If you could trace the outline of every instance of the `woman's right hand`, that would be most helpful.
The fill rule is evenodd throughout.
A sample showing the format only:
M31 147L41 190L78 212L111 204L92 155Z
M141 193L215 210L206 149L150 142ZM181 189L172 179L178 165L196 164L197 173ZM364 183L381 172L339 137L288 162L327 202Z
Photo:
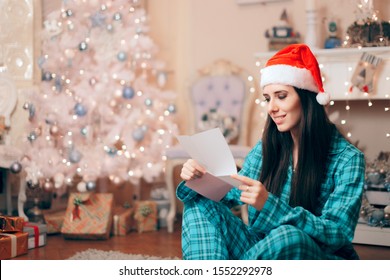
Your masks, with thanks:
M183 165L180 176L181 176L182 179L186 181L202 177L206 172L205 168L198 164L195 160L191 159L188 159Z

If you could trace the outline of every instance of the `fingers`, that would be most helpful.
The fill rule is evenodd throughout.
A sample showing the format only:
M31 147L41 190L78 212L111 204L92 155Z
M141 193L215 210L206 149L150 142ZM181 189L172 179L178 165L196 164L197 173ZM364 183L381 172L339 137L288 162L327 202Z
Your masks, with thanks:
M189 159L185 164L184 162L183 167L180 175L182 179L187 181L192 179L199 178L206 172L205 168L192 159Z
M231 177L235 179L240 181L241 182L245 185L249 185L250 186L254 185L258 183L259 182L248 177L236 174L232 174Z

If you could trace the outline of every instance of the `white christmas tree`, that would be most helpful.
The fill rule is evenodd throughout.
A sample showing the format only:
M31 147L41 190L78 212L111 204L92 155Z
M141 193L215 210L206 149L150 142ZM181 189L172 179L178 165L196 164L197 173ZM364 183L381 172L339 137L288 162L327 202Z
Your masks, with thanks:
M117 184L126 180L138 185L141 179L151 183L162 176L165 149L170 145L177 130L175 119L174 92L165 89L166 75L164 64L156 59L157 48L154 42L148 35L148 23L145 11L138 0L108 0L100 1L64 0L61 10L52 12L45 18L42 39L42 55L38 62L42 72L42 80L39 92L31 92L24 107L29 113L29 118L24 155L21 163L27 174L27 180L30 184L59 189L74 183L78 177L77 190L82 191L95 189L97 178L107 177Z

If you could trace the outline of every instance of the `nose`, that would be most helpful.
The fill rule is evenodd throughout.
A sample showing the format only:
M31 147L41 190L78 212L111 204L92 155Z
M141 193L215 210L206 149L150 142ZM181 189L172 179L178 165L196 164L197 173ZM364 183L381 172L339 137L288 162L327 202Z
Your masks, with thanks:
M277 105L273 99L270 99L268 103L268 105L267 109L269 114L273 112L279 111L278 110L278 109Z

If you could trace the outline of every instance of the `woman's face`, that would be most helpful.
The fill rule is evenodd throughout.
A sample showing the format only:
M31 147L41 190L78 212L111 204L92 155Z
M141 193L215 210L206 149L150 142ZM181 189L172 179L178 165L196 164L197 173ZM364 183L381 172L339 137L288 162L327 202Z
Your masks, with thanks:
M289 131L293 133L297 127L300 121L302 114L302 109L300 99L297 93L293 87L284 85L275 84L271 84L263 87L263 95L267 104L268 102L267 109L268 113L277 126L277 129L281 132L285 132Z

